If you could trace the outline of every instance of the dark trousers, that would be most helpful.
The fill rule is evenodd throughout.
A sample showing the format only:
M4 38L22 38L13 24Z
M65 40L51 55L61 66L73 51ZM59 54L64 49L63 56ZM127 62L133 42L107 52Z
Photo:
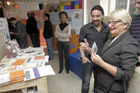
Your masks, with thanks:
M32 43L33 47L40 47L40 44L39 33L32 33L34 34L30 34L30 36Z
M21 49L26 48L26 37L20 37L16 38L17 41Z
M104 92L99 90L95 90L94 93L106 93L108 92ZM111 90L110 89L109 93L125 93L123 92L118 92Z
M89 93L89 87L92 71L93 73L94 67L94 63L83 63L82 66L82 73L83 77L82 82L82 88L81 93Z
M47 39L46 38L46 42L49 54L49 59L51 59L49 60L54 59L54 55L53 46L53 40L52 42L53 38L52 37Z
M59 62L60 70L63 70L63 55L64 55L65 59L65 67L66 71L69 71L68 64L69 66L69 60L68 55L69 57L69 50L70 44L71 43L67 42L58 41L58 46L59 58ZM63 54L63 53L64 53L64 54Z

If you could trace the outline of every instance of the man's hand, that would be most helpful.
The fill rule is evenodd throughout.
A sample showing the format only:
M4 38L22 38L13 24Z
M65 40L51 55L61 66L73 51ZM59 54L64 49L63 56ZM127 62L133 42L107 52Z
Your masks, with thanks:
M140 64L140 56L138 56L138 61Z
M14 35L14 32L10 32L9 31L10 35Z
M88 58L86 57L82 57L82 62L85 63L90 62Z
M84 39L84 42L80 43L80 46L82 50L87 51L89 49L89 45L86 39Z

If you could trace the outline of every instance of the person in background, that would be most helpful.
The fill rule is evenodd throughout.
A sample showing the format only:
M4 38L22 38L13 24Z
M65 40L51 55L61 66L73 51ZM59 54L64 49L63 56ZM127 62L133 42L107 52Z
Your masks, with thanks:
M91 10L91 20L93 21L83 26L80 31L79 43L84 42L84 39L87 39L87 43L88 42L90 47L92 47L93 43L95 42L98 48L98 50L99 52L102 48L107 39L108 39L109 35L109 29L107 25L108 24L106 24L102 21L104 16L104 12L103 8L99 5L95 5ZM83 74L82 83L82 88L81 93L89 93L89 87L91 75L93 72L95 68L95 64L91 62L90 56L89 54L85 52L80 48L80 51L83 64L82 65L82 76Z
M65 68L67 73L69 73L69 65L68 67L69 63L69 60L68 55L69 57L69 53L70 41L69 43L70 40L69 39L71 35L71 26L66 22L68 17L67 13L63 11L59 13L60 22L62 22L60 24L56 26L55 37L58 38L57 47L58 45L59 58L59 62L60 68L59 72L60 74L63 70L63 56L65 56ZM63 53L64 51L64 55Z
M12 24L15 25L15 32L17 36L16 35L16 39L21 49L26 48L26 28L24 24L20 21L17 21L16 18L12 17L13 18L10 18Z
M8 18L8 24L10 36L11 40L16 39L16 34L15 25L11 23L13 21L11 17L9 20Z
M50 17L50 15L46 13L45 15L44 13L44 21L45 19L44 24L44 30L43 35L46 41L47 46L49 54L49 60L53 60L54 58L53 43L52 45L53 39L53 31L52 24L49 19Z
M110 33L115 37L111 39L113 40L108 40L105 44L101 51L100 51L99 55L92 51L92 50L89 46L85 38L84 43L82 43L80 44L83 50L88 52L91 56L91 59L93 63L97 64L97 66L95 70L94 93L127 93L128 84L132 77L135 71L136 64L138 60L138 55L140 52L140 48L138 43L130 34L128 30L131 24L132 19L131 18L130 14L126 11L128 10L120 9L112 12L111 13L109 17L109 25Z
M129 30L132 36L138 41L138 42L140 46L140 0L135 0L135 5L139 13L139 14L132 19L132 22L130 27ZM137 62L140 62L140 54L138 58L139 58L139 61ZM139 66L140 66L140 63L136 64Z
M39 40L40 36L39 38L40 34L39 31L37 27L37 22L35 18L34 17L34 13L27 13L28 19L27 18L26 29L28 35L29 33L32 43L33 47L40 47L40 38Z

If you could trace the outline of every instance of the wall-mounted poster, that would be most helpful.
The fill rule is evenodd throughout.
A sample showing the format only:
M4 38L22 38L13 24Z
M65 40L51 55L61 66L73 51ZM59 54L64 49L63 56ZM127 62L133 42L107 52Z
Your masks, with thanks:
M3 31L4 35L5 42L10 41L10 37L9 32L7 19L5 18L0 18L0 31Z
M74 1L69 1L61 2L61 6L60 4L61 7L61 10L65 10L78 9L82 9L82 0L76 0Z
M60 6L57 4L48 4L47 7L48 7L48 11L51 12L60 12Z
M51 12L49 13L50 15L50 21L53 23L51 24L58 25L60 23L59 16L59 12Z
M83 18L82 15L82 10L81 9L78 9L74 10L66 10L64 11L68 13L68 22L71 26L72 32L72 34L80 34L80 28L81 28L83 23L82 18Z
M56 25L60 23L59 19L59 15L58 17L60 10L60 5L58 4L47 4L47 8L50 16L50 20L52 24Z

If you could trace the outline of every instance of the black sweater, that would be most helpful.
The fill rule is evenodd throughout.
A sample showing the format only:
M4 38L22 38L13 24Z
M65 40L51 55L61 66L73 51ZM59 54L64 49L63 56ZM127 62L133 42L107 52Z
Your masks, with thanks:
M26 26L26 30L28 34L32 34L37 33L39 34L39 31L37 27L37 22L35 18L33 17L29 17L29 19L27 21Z
M53 32L52 23L48 20L43 23L45 23L44 26L44 30L43 35L45 39L47 39L53 37Z

